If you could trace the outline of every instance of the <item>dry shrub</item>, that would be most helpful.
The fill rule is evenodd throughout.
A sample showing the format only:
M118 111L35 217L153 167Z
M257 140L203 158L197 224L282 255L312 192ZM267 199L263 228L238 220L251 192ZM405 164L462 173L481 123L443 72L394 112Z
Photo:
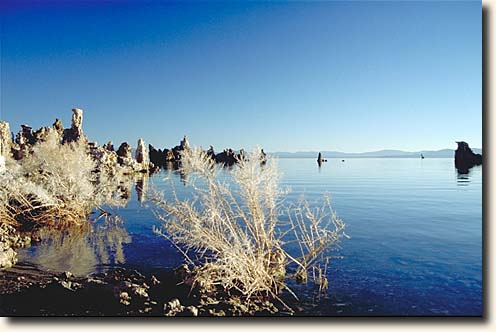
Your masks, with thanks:
M34 145L31 152L24 157L20 162L9 160L5 171L0 174L0 216L2 221L13 225L28 224L38 225L43 224L63 228L71 225L84 223L91 211L103 204L117 204L110 198L115 198L110 192L115 189L117 180L113 178L105 178L106 181L101 181L102 175L95 174L96 164L89 154L87 143L80 141L62 144L60 136L53 130L47 135L46 139Z
M287 213L288 206L284 206L284 191L279 189L280 173L275 159L269 158L265 164L261 165L261 152L257 149L224 174L230 178L230 182L222 179L219 175L221 168L201 149L196 148L183 151L181 172L192 175L187 184L193 188L193 198L181 201L175 194L172 200L166 200L163 195L156 196L154 200L159 208L157 215L163 222L164 230L155 229L157 233L171 240L192 264L196 265L195 283L204 289L239 294L248 302L267 298L280 299L279 295L284 288L291 292L284 281L287 277L286 268L290 265L296 265L298 269L297 277L306 279L307 271L320 271L320 285L324 288L327 281L324 276L322 264L326 267L329 248L336 244L344 234L344 224L332 211L329 201L320 209L312 209L303 199L298 205L289 210L290 224L282 222L282 212ZM285 248L291 242L297 242L300 249L300 256L294 258Z

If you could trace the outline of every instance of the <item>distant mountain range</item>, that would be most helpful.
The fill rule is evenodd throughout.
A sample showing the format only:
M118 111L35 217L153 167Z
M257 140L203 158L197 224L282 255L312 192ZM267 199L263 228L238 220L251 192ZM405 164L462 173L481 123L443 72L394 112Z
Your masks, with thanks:
M319 151L283 152L268 153L279 158L317 158L319 152L322 153L323 158L420 158L421 154L426 158L454 158L455 149L443 149L442 150L432 151L425 150L421 151L412 152L397 150L383 150L370 152L356 153L350 153L334 151ZM477 148L472 148L472 152L482 154L482 150Z

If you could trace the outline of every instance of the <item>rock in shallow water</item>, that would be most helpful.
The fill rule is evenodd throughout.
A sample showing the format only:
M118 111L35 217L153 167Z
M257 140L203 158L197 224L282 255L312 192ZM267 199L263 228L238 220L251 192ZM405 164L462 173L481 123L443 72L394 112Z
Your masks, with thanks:
M467 143L462 141L456 142L459 146L455 152L455 167L457 168L458 172L464 174L468 173L469 169L477 165L482 165L482 154L475 154L471 149Z

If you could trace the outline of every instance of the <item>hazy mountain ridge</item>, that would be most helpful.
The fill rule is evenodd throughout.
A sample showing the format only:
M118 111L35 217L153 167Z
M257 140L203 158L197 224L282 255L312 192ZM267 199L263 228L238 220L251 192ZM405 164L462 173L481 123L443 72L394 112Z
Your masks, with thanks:
M274 152L268 154L281 158L317 158L319 152L322 153L323 158L420 158L421 154L426 158L454 158L455 149L443 149L434 151L426 150L412 152L399 150L383 150L359 153L350 153L335 151L310 151L288 152ZM482 154L482 149L477 148L473 148L472 152Z

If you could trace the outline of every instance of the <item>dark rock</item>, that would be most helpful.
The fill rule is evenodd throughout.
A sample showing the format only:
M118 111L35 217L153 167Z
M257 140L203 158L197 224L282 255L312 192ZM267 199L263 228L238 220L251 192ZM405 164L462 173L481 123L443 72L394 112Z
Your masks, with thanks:
M160 280L159 280L153 275L152 274L150 281L151 279L151 284L155 286L155 285L159 285L161 283Z
M56 118L56 119L52 126L55 131L60 135L58 136L62 136L64 132L64 128L62 123L60 119L58 118Z
M482 165L482 154L476 154L472 151L467 143L462 141L456 142L459 146L455 152L455 166L460 174L464 174L468 173L469 169L477 165Z
M263 149L261 149L261 154L260 159L262 160L260 160L262 165L266 163L267 159L266 153L265 153Z
M112 141L110 141L105 144L103 146L104 149L111 152L114 152L114 147Z
M131 158L131 147L127 142L123 142L119 147L117 151L117 153L118 157L125 158Z
M209 146L211 147L206 151L208 152L206 152L208 156L209 156L213 159L215 160L215 154L213 146Z
M191 274L191 272L187 264L183 264L175 269L174 271L175 275L178 279L182 281L186 279L187 276Z
M178 151L179 150L171 150L165 149L164 151L166 164L167 163L169 163L174 162L178 160L180 160L180 155Z
M32 145L34 144L36 140L33 133L32 127L31 127L27 125L23 124L21 125L21 129L19 132L16 136L15 142L22 147L23 146L28 145Z
M19 160L23 159L24 155L24 151L19 149L13 149L13 151L12 151L14 159L18 161Z
M149 167L148 172L149 174L153 174L158 172L160 171L160 167L151 162L149 162Z
M237 161L236 155L234 153L232 149L225 149L224 151L220 153L215 156L215 160L217 163L221 163L227 166L231 166L235 164Z
M35 141L35 143L39 141L45 141L47 137L47 135L54 129L47 127L42 127L33 133L33 134Z
M197 310L199 309L194 306L187 306L189 307L185 307L181 312L177 314L177 316L190 317L194 317L198 316L199 311Z
M170 151L166 149L163 151L159 149L154 148L150 143L149 146L149 156L150 162L159 167L165 167L166 160L167 154Z
M323 162L328 162L326 161L328 160L323 158L321 153L319 152L317 160L318 165L321 166Z

